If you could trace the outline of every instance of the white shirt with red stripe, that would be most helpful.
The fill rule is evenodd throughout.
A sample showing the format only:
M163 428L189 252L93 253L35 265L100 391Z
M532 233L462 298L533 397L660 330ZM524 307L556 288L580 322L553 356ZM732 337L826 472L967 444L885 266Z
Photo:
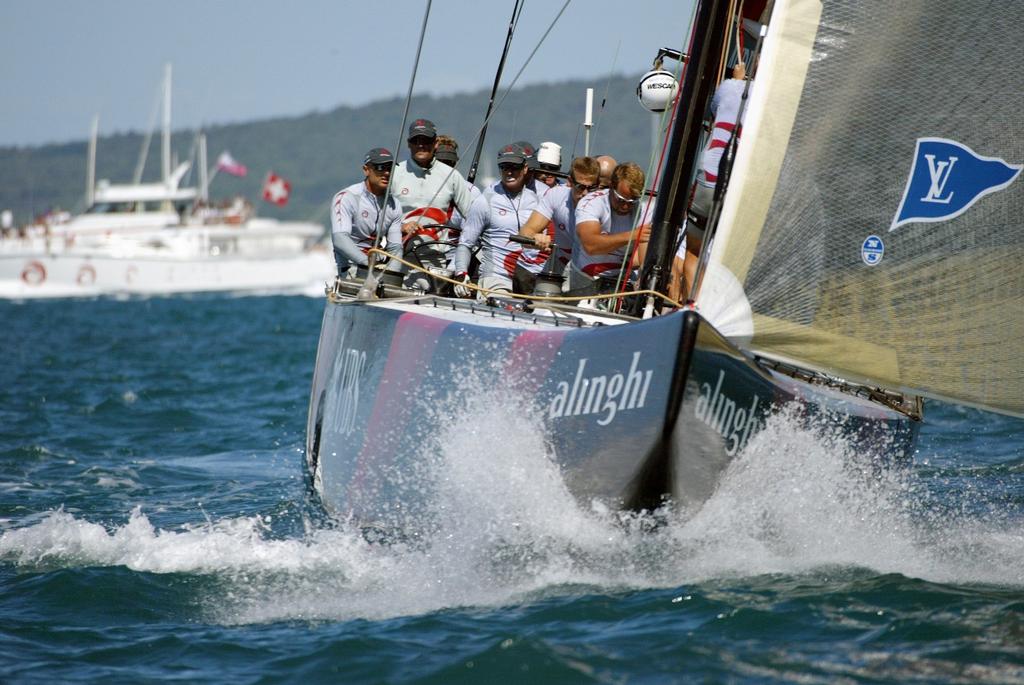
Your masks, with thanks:
M626 245L606 254L589 254L581 244L578 234L578 227L585 222L594 221L600 223L602 234L612 234L630 231L637 225L651 222L654 212L654 203L645 195L643 200L628 214L618 214L611 209L609 198L610 190L606 189L590 193L581 199L575 210L576 242L572 251L571 261L574 268L594 278L600 275L618 276L626 255Z
M407 160L395 165L391 182L391 191L404 212L427 207L439 208L447 214L453 204L464 216L468 215L473 199L466 179L456 170L450 166L435 159L428 168L420 167L415 161Z
M575 208L573 201L571 188L567 185L557 185L547 189L540 198L536 211L551 221L546 231L550 234L553 228L553 245L560 263L564 265L569 262L577 241L575 226Z
M352 262L363 265L367 264L366 253L374 244L379 214L383 201L367 189L365 181L349 186L336 193L331 204L332 235L335 245ZM402 214L393 198L389 198L385 212L384 225L388 251L394 254L400 254ZM345 239L341 236L348 236L362 254L353 253L349 244L338 242Z
M711 112L714 117L714 125L702 159L702 170L697 177L697 181L703 185L713 187L716 183L720 161L735 128L746 82L740 79L728 79L721 82L716 90L711 103Z
M500 275L511 278L515 272L516 264L520 262L534 273L539 272L543 266L544 259L538 256L533 263L524 255L520 245L508 240L512 236L518 234L520 229L528 220L538 203L536 193L526 188L514 196L509 196L502 183L498 182L485 193L489 211L482 216L473 211L463 224L453 271L462 272L468 270L470 249L479 243L482 247L478 256L481 262L480 276ZM539 250L529 251L539 255Z
M454 228L461 230L462 225L465 223L465 218L457 208L453 208L451 215L448 220L448 224ZM485 202L482 191L476 186L466 181L467 186L471 196L473 205ZM476 210L471 209L471 212Z

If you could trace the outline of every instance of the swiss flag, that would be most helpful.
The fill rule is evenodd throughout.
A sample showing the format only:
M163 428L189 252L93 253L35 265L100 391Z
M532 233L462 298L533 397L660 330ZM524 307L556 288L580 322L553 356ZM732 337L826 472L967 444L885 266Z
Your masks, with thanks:
M291 189L291 185L289 181L271 172L267 176L264 182L262 192L264 200L282 207L287 204Z

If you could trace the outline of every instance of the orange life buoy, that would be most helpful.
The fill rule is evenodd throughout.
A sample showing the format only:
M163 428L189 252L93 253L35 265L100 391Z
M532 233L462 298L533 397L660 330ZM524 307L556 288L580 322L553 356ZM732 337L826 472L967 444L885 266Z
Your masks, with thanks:
M43 264L38 261L32 261L27 263L21 274L22 281L28 285L33 286L41 285L46 280L46 270Z
M86 286L94 284L96 279L96 272L93 266L87 263L81 266L76 277L76 281L79 285Z

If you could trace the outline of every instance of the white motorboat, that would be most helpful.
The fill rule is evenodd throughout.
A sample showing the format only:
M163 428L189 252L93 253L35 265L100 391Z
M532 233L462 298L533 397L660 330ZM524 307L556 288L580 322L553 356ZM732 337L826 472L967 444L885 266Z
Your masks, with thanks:
M325 228L314 222L285 222L255 216L251 205L239 197L216 206L208 201L205 137L199 136L199 187L181 187L191 163L185 162L170 171L170 69L165 82L162 182L140 183L141 167L134 183L117 185L104 180L94 183L96 127L90 140L85 212L74 217L63 212L0 240L0 298L14 299L129 294L147 295L213 291L322 292L324 282L333 278L335 267Z

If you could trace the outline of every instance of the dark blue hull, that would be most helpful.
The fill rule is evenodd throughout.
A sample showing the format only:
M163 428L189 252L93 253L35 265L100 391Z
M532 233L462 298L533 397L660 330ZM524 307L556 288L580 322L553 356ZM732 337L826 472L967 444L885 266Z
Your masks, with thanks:
M424 469L438 446L431 441L465 409L480 405L482 394L506 407L512 406L541 424L567 487L581 501L599 500L612 507L638 509L658 507L667 498L689 508L703 502L714 490L725 468L763 425L768 413L796 399L809 411L839 417L857 440L881 446L889 458L909 455L918 422L882 405L828 391L770 372L732 346L696 313L689 311L615 325L577 326L533 321L529 315L511 316L477 306L475 313L446 307L445 299L433 304L327 301L312 389L307 438L307 458L316 487L329 510L364 521L404 526L417 517L435 476ZM488 459L487 442L503 439L480 426L480 459Z

